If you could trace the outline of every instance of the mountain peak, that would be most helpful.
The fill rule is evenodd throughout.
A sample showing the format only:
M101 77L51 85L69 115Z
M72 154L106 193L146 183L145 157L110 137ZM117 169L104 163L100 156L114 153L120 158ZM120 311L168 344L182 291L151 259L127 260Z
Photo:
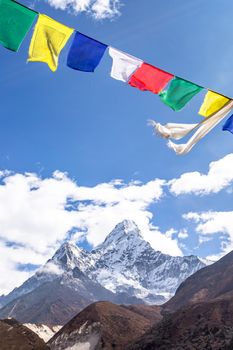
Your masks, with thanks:
M99 246L107 246L109 247L118 243L121 241L136 239L137 241L139 238L140 242L143 238L139 229L135 222L131 220L123 220L123 221L116 225L114 228L106 238L105 241Z
M76 255L82 250L75 245L69 242L64 242L55 253L53 257L53 259L57 257L58 258L59 258L65 255L71 256L74 255Z
M126 219L116 225L115 228L116 229L118 229L124 231L125 234L126 232L126 234L130 232L135 231L135 230L139 232L139 230L137 224L132 220L128 220Z
M74 244L68 242L64 242L61 246L55 253L53 257L52 256L52 261L56 264L61 265L63 268L68 269L72 269L76 266L81 262L81 264L83 259L87 254L87 252L85 252Z

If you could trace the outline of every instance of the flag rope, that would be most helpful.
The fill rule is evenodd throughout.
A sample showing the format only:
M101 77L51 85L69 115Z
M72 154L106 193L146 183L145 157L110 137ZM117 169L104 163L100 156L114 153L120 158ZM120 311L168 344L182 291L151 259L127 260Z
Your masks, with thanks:
M228 99L231 100L232 98L223 94L222 94L215 90L207 88L203 86L201 86L202 88L208 91L211 91ZM15 1L13 2L17 4L18 4L22 6L23 6L23 7L35 12L35 13L40 14L40 13L23 4L19 3L21 2ZM175 75L175 74L169 72L164 70L165 69L159 68L161 69L165 72L169 74L171 74L178 78L185 80L194 84L197 84L192 82L191 81L180 77ZM108 47L112 47L110 45L104 44L105 45ZM92 39L94 38L90 37L88 38ZM142 60L140 59L138 58L138 60ZM93 39L96 40L98 39ZM142 61L144 62L143 59ZM60 23L59 21L58 23ZM200 86L199 84L198 85Z

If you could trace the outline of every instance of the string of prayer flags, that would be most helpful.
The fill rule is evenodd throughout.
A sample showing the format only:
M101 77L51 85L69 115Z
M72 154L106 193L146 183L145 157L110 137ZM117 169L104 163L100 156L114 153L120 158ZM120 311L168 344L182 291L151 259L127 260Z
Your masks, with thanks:
M158 94L167 84L173 77L174 79L174 75L173 75L153 66L149 64L145 63L144 63L134 72L129 81L129 84L133 87L135 87L143 91L151 91L156 94Z
M75 30L75 35L67 56L67 66L73 69L86 72L94 72L101 60L107 48L112 59L111 77L124 82L142 91L150 91L155 94L159 94L161 101L175 111L179 111L197 94L205 88L169 73L161 69L147 63L140 59L102 43ZM59 55L74 31L74 29L68 27L43 14L40 14L13 0L0 0L0 43L9 50L18 51L23 40L30 29L35 18L38 17L29 48L28 61L34 61L46 63L52 71L56 71L58 65ZM203 102L199 110L199 114L205 117L199 124L168 123L164 125L152 121L151 124L158 135L169 140L168 146L178 154L186 154L193 148L195 144L214 128L233 108L233 99L226 97L208 89ZM227 130L233 134L233 114L223 126L223 130ZM171 141L170 139L179 140L192 133L192 135L186 143L182 144L177 144Z
M100 62L102 58L107 47L107 45L86 36L78 32L76 32L69 52L67 60L67 64L70 68L86 72L93 72Z
M223 126L222 130L224 131L228 131L232 133L233 135L233 115L231 115L227 120Z
M118 50L111 47L109 47L109 54L112 58L113 62L112 61L111 77L117 80L120 80L127 83L133 73L142 65L143 61L135 57Z
M164 103L170 107L175 111L181 110L193 97L203 89L204 88L200 86L178 77L175 77L170 83L168 88L164 91L162 91L159 95L163 103Z
M0 0L0 43L5 47L13 51L18 51L21 45L23 40L30 29L33 22L38 13L14 1L10 0Z
M36 25L34 31L32 39L30 44L29 51L29 56L28 61L35 62L35 61L47 63L49 67L52 71L56 71L58 65L58 61L59 55L61 51L70 37L74 30L60 23L45 15L40 14Z
M204 101L199 111L199 114L205 117L208 117L215 113L219 110L230 101L230 99L224 96L219 94L212 91L208 91L205 96Z
M169 131L165 130L166 134L166 138L179 139L187 135L192 131L196 129L196 131L186 144L177 144L169 140L168 144L169 148L173 149L179 155L188 153L194 146L199 141L208 133L220 122L225 118L228 113L232 110L233 106L233 100L232 100L220 110L213 115L205 119L198 124L192 124L185 126L185 124L174 124L169 126ZM164 136L164 129L162 132L158 132L156 125L157 123L154 122L154 127L158 134ZM168 124L164 126L168 130Z

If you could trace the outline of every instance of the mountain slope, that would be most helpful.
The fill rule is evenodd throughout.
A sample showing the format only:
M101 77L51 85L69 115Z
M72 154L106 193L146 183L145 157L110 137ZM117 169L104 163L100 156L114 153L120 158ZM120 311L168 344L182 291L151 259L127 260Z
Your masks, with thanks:
M51 325L64 324L89 304L97 300L109 300L117 303L120 296L115 294L101 286L100 284L92 281L79 270L76 266L70 273L65 274L60 277L49 282L44 283L32 291L13 300L0 310L0 318L9 317L17 318L18 321L25 323L41 323ZM125 298L126 303L133 303L135 298L129 298Z
M52 258L43 266L30 278L23 283L20 287L16 288L10 293L6 296L0 298L1 306L5 305L13 300L19 298L19 297L31 292L41 286L45 283L49 283L59 279L62 276L68 275L72 275L72 271L75 267L84 266L88 266L89 262L92 258L89 258L90 254L69 243L64 243L56 252Z
M232 313L233 311L233 293L228 300L225 299L195 304L179 310L172 314L165 316L161 322L141 337L134 345L128 346L127 350L163 350L167 349L172 350L191 350L195 349L202 350L225 350L230 344L232 339L233 329Z
M5 320L0 320L0 350L33 350L31 349L39 350L49 350L49 347L45 344L43 340L39 338L36 334L26 327L22 325L13 319L9 319Z
M212 265L205 268L197 272L181 284L174 297L163 306L163 312L164 316L163 320L154 326L135 343L127 348L127 350L150 350L154 349L159 350L165 349L176 350L185 349L189 350L193 349L204 350L208 349L215 350L230 350L233 343L233 321L232 317L233 311L233 251Z
M141 314L128 309L124 307L107 302L99 302L89 306L64 326L49 342L51 350L80 349L88 349L95 350L99 349L108 350L120 350L124 349L126 345L135 340L147 330L151 327L151 321Z
M208 301L226 293L233 290L233 251L228 254L215 263L202 269L191 276L184 281L179 287L174 297L167 302L164 306L167 311L174 311L184 306L198 302Z

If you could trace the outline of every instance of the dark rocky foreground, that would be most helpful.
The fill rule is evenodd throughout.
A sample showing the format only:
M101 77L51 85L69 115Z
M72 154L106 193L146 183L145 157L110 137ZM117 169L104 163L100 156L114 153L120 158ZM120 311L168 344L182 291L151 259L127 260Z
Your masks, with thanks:
M126 350L195 350L233 350L233 251L214 264L200 270L183 282L172 299L162 306L163 319L156 325L155 325L133 344L128 346Z
M134 342L137 338L148 330L154 322L158 322L161 318L159 307L154 307L154 311L152 315L150 307L142 306L142 308L138 306L132 309L107 302L100 302L92 304L75 317L54 336L49 342L51 350L59 349L60 350L65 350L68 346L71 348L78 344L82 344L88 346L87 344L90 344L90 349L104 349L108 350L112 349L121 350L125 348L130 343Z
M180 350L192 350L196 349L201 350L215 350L232 349L230 346L233 334L233 322L232 318L233 306L233 299L231 295L231 300L222 300L206 303L202 303L188 307L178 311L173 314L165 316L161 322L156 326L153 327L134 344L127 347L127 350Z

